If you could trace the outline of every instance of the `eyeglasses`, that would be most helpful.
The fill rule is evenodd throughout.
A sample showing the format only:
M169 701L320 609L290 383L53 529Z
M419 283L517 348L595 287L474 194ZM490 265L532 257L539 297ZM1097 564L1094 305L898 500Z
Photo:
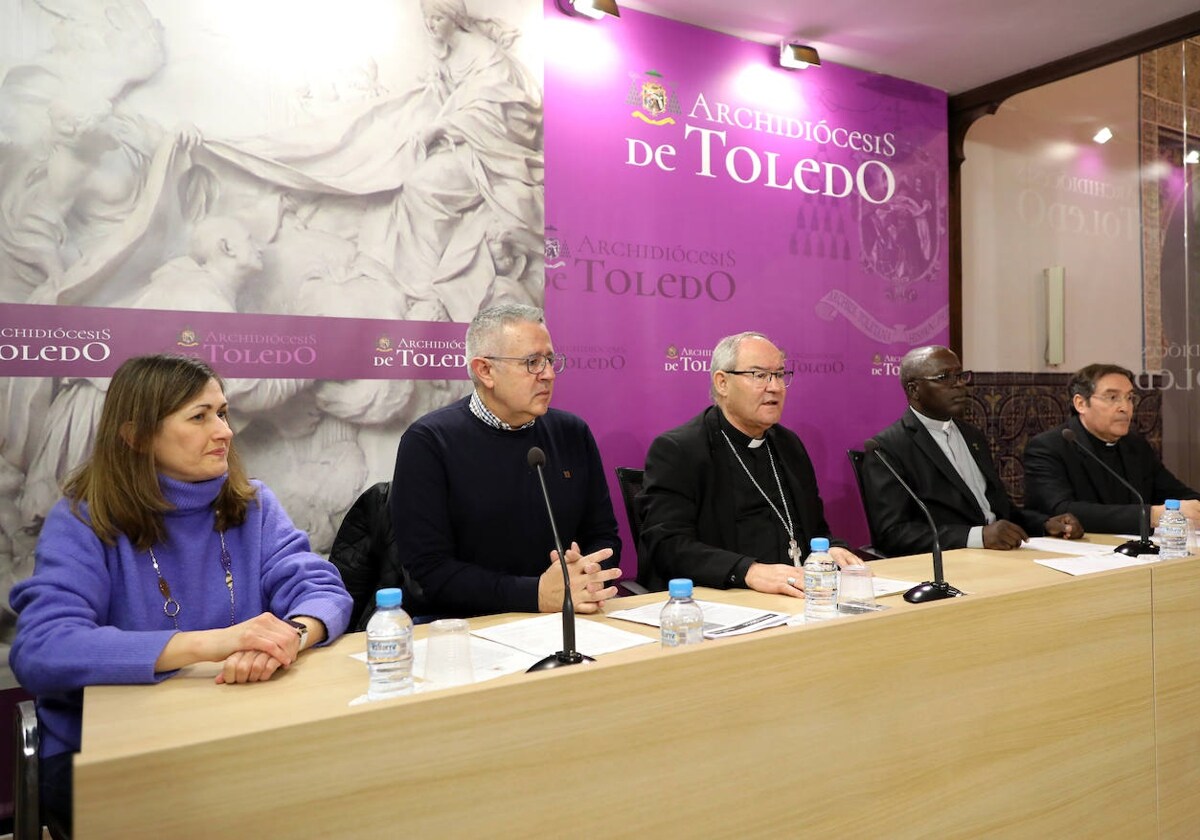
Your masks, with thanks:
M788 388L793 380L794 370L779 370L775 371L757 370L728 370L724 373L733 375L748 376L757 387L765 388L770 381L778 382L784 388Z
M914 377L914 379L932 382L939 384L944 384L950 382L956 385L962 384L963 385L970 384L973 374L970 370L956 371L958 372L947 371L937 375Z
M528 373L532 375L540 375L549 363L556 374L564 372L566 362L566 356L560 353L555 354L537 354L521 357L483 356L490 360L499 360L519 362L523 362Z
M1093 394L1091 398L1099 400L1111 407L1115 407L1121 404L1125 404L1134 409L1141 400L1140 396L1131 392L1124 394L1114 394L1110 393L1100 394Z

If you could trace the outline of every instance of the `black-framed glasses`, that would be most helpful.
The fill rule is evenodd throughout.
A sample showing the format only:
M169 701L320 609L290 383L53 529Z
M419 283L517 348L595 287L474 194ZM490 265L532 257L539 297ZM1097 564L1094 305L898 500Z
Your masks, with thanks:
M520 357L509 357L488 355L483 357L489 360L500 360L524 363L528 373L532 375L540 375L549 364L557 375L565 370L566 360L565 354L559 353L552 354L536 354Z
M1110 406L1114 407L1120 404L1125 404L1132 408L1136 408L1141 399L1140 395L1131 392L1124 394L1116 394L1112 393L1098 394L1093 394L1092 398L1103 402Z
M941 384L967 385L972 381L973 372L969 370L956 371L958 372L947 371L937 375L915 377L915 379Z
M770 371L769 370L731 370L723 371L727 374L750 377L751 381L758 387L765 388L770 381L778 382L784 389L789 387L794 377L794 370L782 370Z

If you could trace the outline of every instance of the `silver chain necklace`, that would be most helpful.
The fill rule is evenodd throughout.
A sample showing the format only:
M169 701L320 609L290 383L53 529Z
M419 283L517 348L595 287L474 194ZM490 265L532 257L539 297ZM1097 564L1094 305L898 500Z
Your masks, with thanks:
M740 456L731 440L725 432L721 430L723 436L735 458L754 486L763 497L784 526L789 538L788 554L794 566L800 567L801 550L795 538L795 532L780 479L774 462L769 442L766 446L769 461L779 492L784 511L783 515L754 477Z
M173 596L169 585L161 572L157 558L151 545L149 549L149 554L158 582L158 588L164 599L163 608L164 615L171 619L176 630L180 630L178 618L181 608L180 604ZM223 531L219 532L221 547L220 563L223 569L230 600L230 627L234 626L235 622L234 591L234 584L231 565L231 557L226 546Z

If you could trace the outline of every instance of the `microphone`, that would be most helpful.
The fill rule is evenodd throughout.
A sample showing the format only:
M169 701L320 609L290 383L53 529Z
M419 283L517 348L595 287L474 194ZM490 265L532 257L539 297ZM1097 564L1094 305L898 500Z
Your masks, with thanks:
M575 650L575 615L573 601L571 595L569 574L562 543L558 533L543 470L546 460L545 454L541 448L534 446L528 451L527 460L529 466L537 471L550 523L563 577L564 589L562 614L563 630L563 649L542 659L529 668L529 672L594 661L593 658L584 655Z
M1138 499L1140 510L1140 539L1130 540L1116 547L1113 552L1133 556L1159 553L1159 547L1150 540L1149 508L1145 503L1142 494L1128 481L1097 456L1089 447L1084 446L1073 429L1065 428L1061 432L1063 438L1102 467L1109 474L1114 477Z
M932 558L934 579L920 584L907 591L903 598L910 603L918 603L962 596L962 592L944 581L942 553L936 525L928 508L899 474L886 457L883 449L873 438L865 442L864 448L868 454L873 453L899 483L924 514L929 524L933 540Z

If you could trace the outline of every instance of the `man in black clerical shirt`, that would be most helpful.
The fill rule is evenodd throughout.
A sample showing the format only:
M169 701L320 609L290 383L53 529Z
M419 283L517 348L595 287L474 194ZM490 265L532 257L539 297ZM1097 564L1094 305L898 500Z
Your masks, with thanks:
M1024 452L1026 503L1050 513L1072 512L1090 532L1138 534L1142 509L1130 490L1079 449L1084 447L1136 487L1150 508L1152 526L1156 526L1167 498L1181 499L1181 510L1190 520L1200 519L1200 494L1177 479L1163 464L1145 439L1130 429L1138 397L1134 388L1132 371L1114 364L1093 364L1079 370L1071 379L1072 416L1061 426L1032 438ZM1072 444L1063 437L1064 428L1074 431L1076 442Z
M779 424L793 370L787 369L784 353L761 333L747 332L721 339L712 355L710 393L715 404L684 425L660 435L651 445L646 461L643 489L638 498L643 520L639 558L650 586L660 588L672 577L688 577L698 585L724 588L741 586L764 592L803 596L803 575L797 568L809 552L809 539L830 536L812 465L801 439ZM862 564L840 541L829 552L841 566Z
M893 466L930 510L942 549L970 547L1005 550L1019 548L1029 535L1082 538L1084 529L1070 513L1054 516L1014 506L997 472L984 433L961 419L969 404L968 389L971 372L963 370L958 356L946 347L935 345L911 349L900 362L900 381L909 406L897 421L873 438ZM877 550L892 556L927 552L933 549L933 535L924 514L877 457L869 454L863 466L864 492Z

